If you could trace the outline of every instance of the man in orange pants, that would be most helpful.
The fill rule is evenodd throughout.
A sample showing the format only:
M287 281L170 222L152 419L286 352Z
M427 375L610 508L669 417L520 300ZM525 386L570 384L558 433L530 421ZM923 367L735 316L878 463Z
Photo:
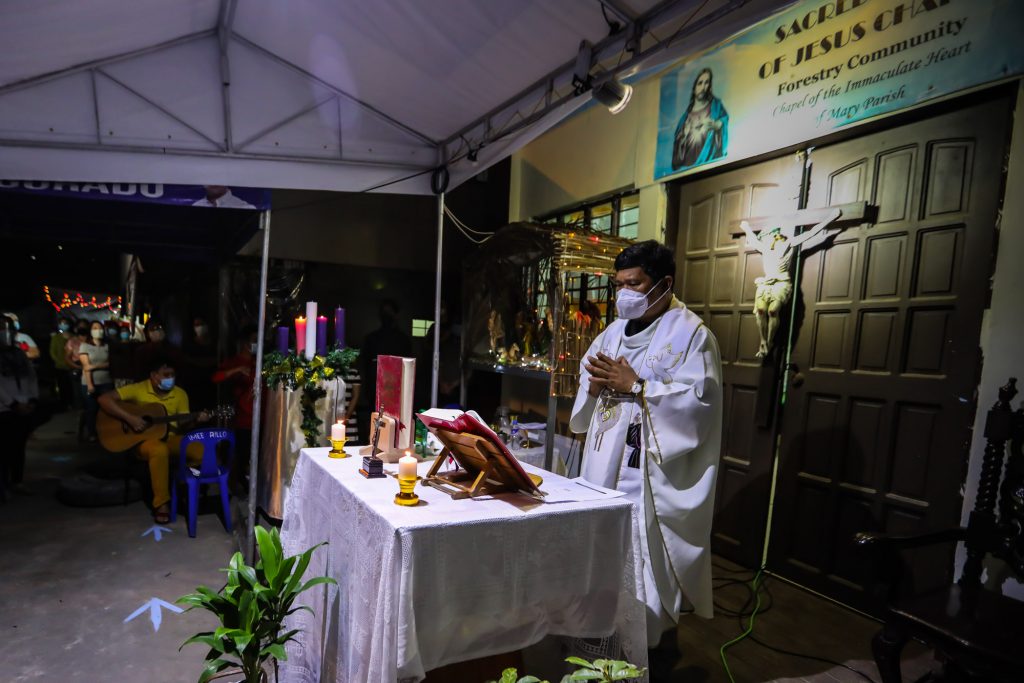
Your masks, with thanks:
M150 426L142 417L130 413L123 407L125 403L145 404L160 403L168 415L189 413L189 399L185 390L175 385L175 369L173 363L166 355L155 354L148 364L149 378L138 382L124 386L100 396L99 401L101 408L110 415L121 420L138 433ZM153 507L155 522L168 523L170 508L169 470L171 459L179 453L183 433L194 426L194 422L206 422L210 417L203 411L195 421L186 423L171 422L167 438L145 440L136 447L136 457L148 461L153 491ZM197 464L202 458L201 443L196 443L189 447L186 456L189 463Z

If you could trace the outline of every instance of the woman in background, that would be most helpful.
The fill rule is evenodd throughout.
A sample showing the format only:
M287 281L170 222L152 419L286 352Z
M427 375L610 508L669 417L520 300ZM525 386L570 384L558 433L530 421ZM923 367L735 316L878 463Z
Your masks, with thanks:
M82 367L82 387L84 392L85 406L84 421L87 441L91 443L97 441L96 426L96 417L99 406L97 400L99 395L113 389L113 384L109 369L109 346L106 340L105 325L99 321L93 321L90 328L90 340L80 345L79 356Z

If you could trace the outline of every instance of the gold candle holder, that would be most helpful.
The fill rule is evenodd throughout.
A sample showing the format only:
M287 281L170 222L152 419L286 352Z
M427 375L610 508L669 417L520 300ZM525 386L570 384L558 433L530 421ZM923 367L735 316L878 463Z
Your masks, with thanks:
M329 452L329 457L338 459L350 457L349 454L345 453L343 449L346 442L345 438L339 440L329 439L332 446L332 448Z
M399 505L406 506L416 506L419 502L419 498L414 492L415 483L420 477L400 477L399 475L398 479L400 491L395 497L394 502Z

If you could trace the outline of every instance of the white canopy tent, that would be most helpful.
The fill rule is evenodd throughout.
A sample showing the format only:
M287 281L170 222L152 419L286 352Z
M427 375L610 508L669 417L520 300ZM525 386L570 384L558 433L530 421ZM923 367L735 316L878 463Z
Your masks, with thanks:
M571 83L582 40L595 46L582 71L604 65L595 82L617 74L625 77L721 40L785 2L762 0L432 0L417 3L411 0L11 0L0 9L0 174L9 179L242 185L260 187L362 191L390 182L387 192L430 194L429 170L446 162L454 186L520 147L589 101ZM477 166L464 159L473 150Z
M0 178L29 180L200 184L438 195L438 274L435 319L439 318L443 192L503 159L589 102L594 88L613 78L626 79L714 44L789 3L779 0L96 0L9 0L0 7ZM262 290L265 294L270 218L265 213ZM436 399L438 339L435 335L434 394ZM254 521L254 494L250 496L250 530ZM439 167L450 182L440 182Z

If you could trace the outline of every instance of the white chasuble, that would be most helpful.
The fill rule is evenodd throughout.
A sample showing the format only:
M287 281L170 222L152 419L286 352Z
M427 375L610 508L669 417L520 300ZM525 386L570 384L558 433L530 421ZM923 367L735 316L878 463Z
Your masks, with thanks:
M613 358L623 357L645 382L642 398L605 391L597 398L589 396L590 376L582 359L580 385L569 425L574 432L587 432L580 475L593 483L625 492L640 510L644 532L642 542L650 646L654 646L660 633L677 622L679 613L690 610L707 619L713 617L710 539L716 477L720 451L722 412L721 364L717 341L701 320L674 297L669 309L645 329L632 336L625 336L626 319L615 320L597 337L586 353L587 358L601 352Z

